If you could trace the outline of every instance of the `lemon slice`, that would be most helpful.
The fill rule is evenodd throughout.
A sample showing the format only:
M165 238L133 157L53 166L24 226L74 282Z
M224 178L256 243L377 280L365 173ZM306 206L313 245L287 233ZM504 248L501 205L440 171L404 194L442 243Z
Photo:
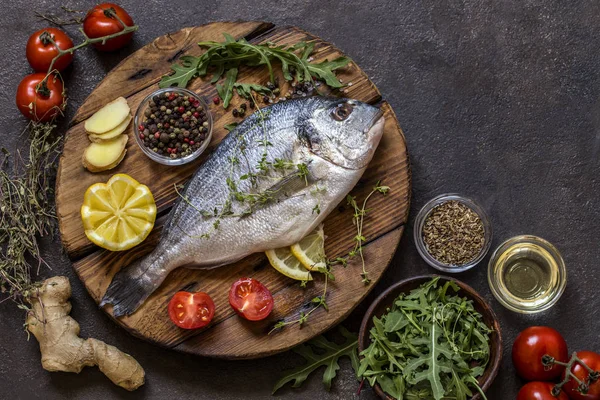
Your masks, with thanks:
M310 271L317 271L322 268L326 268L326 259L324 247L324 242L325 238L323 228L323 224L320 224L316 229L299 242L291 246L291 252L300 262L304 267Z
M286 247L273 250L269 250L265 252L272 267L284 275L293 279L304 281L308 281L313 279L309 271L304 268L300 262L291 252L289 247Z
M113 251L120 251L129 249L144 241L153 228L157 210L153 196L148 187L141 184L127 174L116 174L106 183L97 183L89 187L85 193L81 213L85 233L89 240L101 247Z

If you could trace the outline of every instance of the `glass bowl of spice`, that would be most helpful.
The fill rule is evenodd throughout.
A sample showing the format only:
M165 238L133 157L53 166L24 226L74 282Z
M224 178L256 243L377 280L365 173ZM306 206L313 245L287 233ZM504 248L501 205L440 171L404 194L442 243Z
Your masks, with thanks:
M137 143L145 154L154 161L166 165L183 165L196 159L207 148L212 136L213 120L207 104L202 98L192 91L181 88L164 88L156 91L144 98L137 110L134 121L135 138Z
M422 258L430 265L438 270L450 273L456 273L465 271L475 266L485 257L491 246L492 232L490 221L483 208L472 200L458 194L443 194L434 198L424 205L416 217L414 228L414 238L417 249Z

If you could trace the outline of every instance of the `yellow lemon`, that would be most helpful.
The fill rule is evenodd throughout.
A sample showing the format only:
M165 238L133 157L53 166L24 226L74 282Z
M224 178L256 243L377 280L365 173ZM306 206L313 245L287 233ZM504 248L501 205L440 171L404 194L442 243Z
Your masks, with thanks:
M279 248L280 249L270 250L265 252L272 267L284 275L297 280L308 281L313 279L309 271L304 268L300 262L291 252L289 247Z
M324 247L324 242L325 238L323 228L323 224L320 224L316 229L299 242L291 246L291 252L302 264L305 268L311 271L317 271L322 268L326 268L326 257Z
M86 190L81 211L82 220L86 235L92 242L101 247L113 251L120 251L129 249L144 241L153 228L157 211L153 196L148 187L138 182L127 174L116 174L110 178L107 183L97 183L91 186Z

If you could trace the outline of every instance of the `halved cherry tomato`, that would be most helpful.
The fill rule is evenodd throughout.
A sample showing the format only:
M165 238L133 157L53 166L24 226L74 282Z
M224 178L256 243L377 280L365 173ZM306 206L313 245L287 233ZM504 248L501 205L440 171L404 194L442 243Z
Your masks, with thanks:
M112 3L102 3L94 7L87 13L83 23L83 29L86 35L91 38L96 38L106 36L120 32L125 28L121 22L128 26L134 26L132 18L124 9L117 5ZM101 51L112 51L120 49L129 43L133 37L133 32L107 40L104 44L100 43L93 44L95 48Z
M48 72L51 62L58 54L57 46L62 50L66 50L74 46L72 41L66 33L59 29L55 28L44 28L32 34L28 40L26 47L26 56L29 63L36 72ZM54 70L63 71L72 61L74 54L70 53L64 55L57 59L53 66ZM53 39L55 44L51 43Z
M46 77L46 73L35 73L27 76L21 81L17 89L16 100L17 107L26 118L37 121L49 121L60 112L64 109L65 103L63 82L58 75L51 75L44 81Z
M229 293L229 302L232 308L241 316L248 320L253 321L263 320L269 315L273 308L274 301L270 291L259 281L252 278L242 278L233 283Z
M589 388L585 394L578 391L579 384L572 378L564 385L563 389L572 400L600 400L600 379L589 383ZM581 351L577 353L577 357L590 368L594 371L600 371L600 354L589 351ZM575 363L570 372L577 377L582 382L589 382L589 372L579 363Z
M546 381L551 380L560 376L564 370L564 367L556 365L546 369L542 363L542 358L545 354L554 357L557 361L566 362L569 360L567 345L563 337L555 330L549 327L532 326L522 331L517 337L514 342L512 350L512 360L519 376L530 381Z
M552 390L555 385L554 383L536 381L528 383L521 388L517 395L517 400L569 400L569 398L562 390L557 398L552 395Z
M168 307L169 316L173 323L182 328L187 329L194 329L201 328L209 324L214 316L215 306L213 301L208 294L201 292L193 293L182 291L176 293L170 301Z

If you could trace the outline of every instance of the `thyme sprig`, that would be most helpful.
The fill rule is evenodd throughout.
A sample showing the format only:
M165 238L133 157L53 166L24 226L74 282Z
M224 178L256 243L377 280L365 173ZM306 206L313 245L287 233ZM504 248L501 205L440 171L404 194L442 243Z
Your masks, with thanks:
M55 134L55 124L30 122L24 132L28 132L30 141L29 152L24 159L18 151L14 157L12 171L8 173L9 152L3 148L4 157L1 162L0 177L0 244L0 292L7 295L6 299L14 300L21 308L26 307L24 303L30 292L36 288L30 275L34 267L38 274L41 266L49 267L42 257L38 244L38 236L51 235L55 217L53 202L53 181L55 163L62 137Z
M366 216L368 211L366 207L369 200L373 194L378 193L385 195L390 191L389 186L383 186L379 180L364 200L361 207L358 206L355 196L347 195L347 201L354 208L353 222L357 227L357 234L354 239L355 243L354 249L350 251L347 257L337 257L326 262L326 266L317 270L325 275L325 280L323 294L312 299L311 303L315 305L306 312L301 311L298 318L287 321L283 320L279 321L274 325L269 334L288 325L298 324L301 328L307 322L311 314L321 307L328 311L328 306L326 302L327 286L328 280L335 281L332 271L333 265L341 265L346 268L349 260L357 255L360 255L362 264L362 282L366 284L370 283L366 269L364 257L362 250L363 245L366 240L363 234L364 217ZM318 203L313 210L313 212L321 213ZM301 281L300 286L305 289L307 283L306 281Z
M357 229L357 234L354 238L355 246L349 253L347 259L339 258L335 260L339 262L343 260L345 264L348 259L354 258L357 254L361 257L362 270L361 276L364 284L369 284L371 281L366 270L365 261L363 251L363 244L367 241L363 233L364 219L369 210L366 207L369 200L373 194L378 192L385 196L390 190L389 186L382 186L379 180L376 185L364 200L361 207L359 207L356 201L356 196L348 195L346 199L348 204L354 209L353 222Z
M40 20L44 20L49 22L60 27L68 25L78 25L83 23L84 18L81 16L73 16L66 18L53 14L45 14L36 11L35 14ZM71 9L65 6L61 6L61 8L65 13L72 14L82 14L85 13L81 10L77 10Z
M327 312L329 309L326 300L328 285L328 281L335 281L335 277L331 271L330 265L326 265L328 266L319 268L318 271L324 275L324 280L323 291L321 295L313 298L310 302L312 306L307 312L301 311L298 318L287 321L283 320L277 322L269 332L269 335L275 331L283 328L286 326L297 324L301 327L308 322L309 317L319 308L324 308ZM306 287L306 281L301 281L301 287Z

